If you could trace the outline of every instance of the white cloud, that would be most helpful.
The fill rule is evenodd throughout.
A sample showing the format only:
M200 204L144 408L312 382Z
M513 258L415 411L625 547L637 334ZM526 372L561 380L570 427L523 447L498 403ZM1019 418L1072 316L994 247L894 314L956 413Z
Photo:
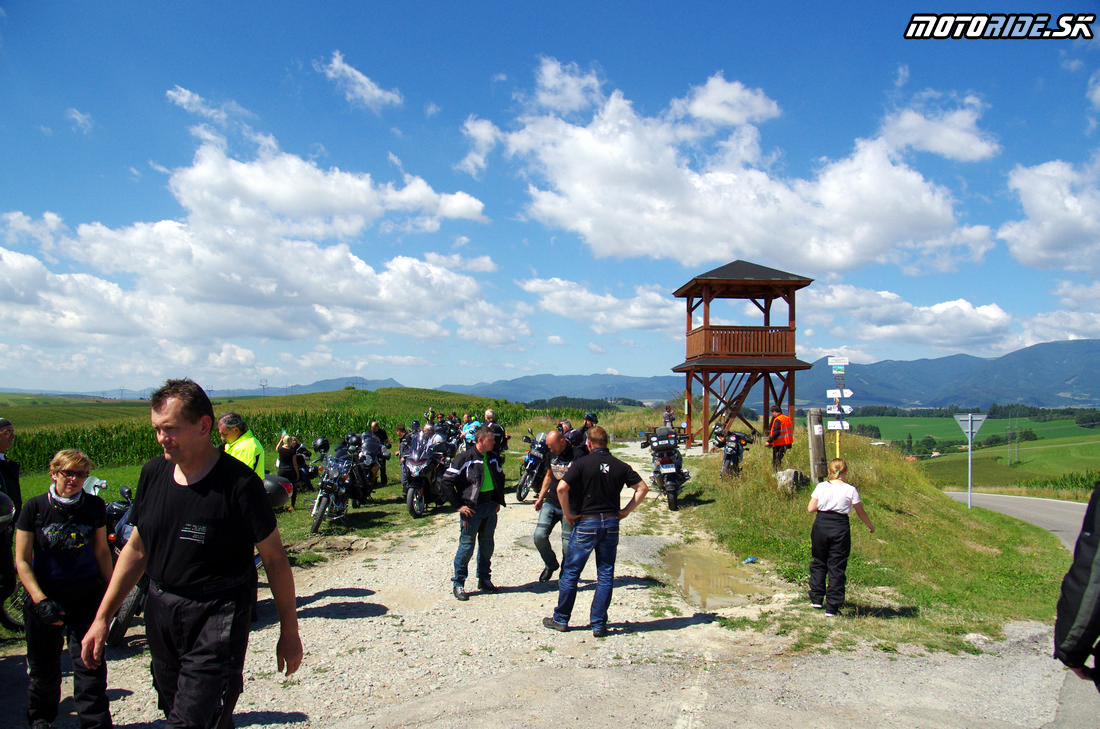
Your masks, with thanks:
M780 112L778 103L768 98L761 89L749 89L738 81L727 82L721 72L708 79L704 86L694 88L687 98L674 100L670 106L675 117L690 116L706 122L721 125L737 126L764 121L779 116Z
M909 344L915 342L942 351L975 351L1001 347L1005 339L1011 335L1012 317L997 304L975 305L963 299L940 302L929 305L916 305L889 291L874 291L841 284L809 289L800 295L799 310L809 322L829 330L831 336L867 342Z
M997 232L997 237L1006 241L1013 256L1023 265L1039 268L1062 268L1073 271L1100 272L1100 180L1095 166L1077 168L1067 162L1056 160L1031 167L1017 166L1009 175L1008 185L1019 197L1026 219L1005 223Z
M600 98L588 121L569 120L553 112L519 118L519 127L503 136L506 152L524 165L530 199L526 214L547 225L576 233L597 256L666 258L692 265L744 258L782 267L781 262L799 260L802 273L851 270L873 262L892 262L914 269L922 268L930 250L937 254L930 259L938 268L950 267L959 259L976 260L989 248L989 229L958 225L952 194L946 187L931 182L899 158L893 145L882 138L857 140L849 157L823 161L812 179L783 179L769 172L760 154L758 129L747 122L719 134L714 124L674 113L654 118L640 117L620 91ZM695 101L706 118L732 122L767 118L778 110L764 97L718 77L673 105L683 113ZM978 104L967 102L959 116L945 115L938 127L966 130L967 113L976 112Z
M538 297L537 306L541 309L565 318L585 324L595 334L606 335L632 329L682 334L683 304L662 291L658 286L636 286L634 298L623 299L607 294L596 294L578 283L557 278L545 279L532 279L515 282L520 288Z
M463 124L463 134L470 140L473 147L461 161L456 165L456 169L466 172L471 175L476 176L486 169L487 163L486 159L488 154L496 145L501 135L500 130L489 121L470 116Z
M582 73L578 65L574 63L564 65L552 58L542 57L537 73L537 88L535 98L537 104L545 109L560 113L571 113L587 108L597 103L601 98L600 81L594 72Z
M226 102L219 106L213 106L200 95L177 85L165 93L169 101L192 114L200 117L219 126L225 126L231 118L238 118L252 116L235 102Z
M403 97L398 90L384 90L364 74L345 62L342 54L338 51L334 51L330 61L326 65L314 60L314 68L325 75L329 80L334 81L339 88L343 90L347 101L360 105L379 113L384 106L400 106L403 102Z
M565 344L565 340L561 336L555 335L548 335L546 339L547 343L556 346L560 346Z
M1100 111L1100 71L1096 71L1089 78L1087 87L1086 96L1093 108Z
M991 134L978 128L978 123L985 106L976 96L968 96L960 100L957 108L941 108L938 95L926 94L919 99L916 106L895 111L887 115L882 124L881 136L892 148L901 149L906 147L939 155L951 160L971 162L991 158L1002 150Z
M74 108L68 108L65 114L66 118L72 123L74 130L79 131L85 134L89 133L92 129L93 123L91 115L83 113Z

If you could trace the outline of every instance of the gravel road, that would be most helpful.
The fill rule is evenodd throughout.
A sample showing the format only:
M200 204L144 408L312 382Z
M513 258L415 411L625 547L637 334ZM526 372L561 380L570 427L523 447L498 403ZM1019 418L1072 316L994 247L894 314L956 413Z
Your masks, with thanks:
M500 512L492 577L501 590L497 596L472 592L469 602L456 602L450 591L451 564L457 541L457 518L451 509L438 510L388 540L332 539L325 543L340 553L322 565L296 570L299 614L306 655L300 671L288 680L275 672L274 646L278 628L270 595L261 587L260 619L253 633L246 669L246 685L235 715L236 727L273 726L348 729L382 727L556 727L582 724L597 729L634 725L640 727L932 727L976 729L1011 727L1082 726L1068 716L1096 717L1100 702L1092 689L1061 698L1065 673L1050 656L1051 627L1036 623L1009 625L1003 642L975 640L983 653L959 656L903 651L889 655L865 645L821 655L790 655L785 636L723 629L717 617L757 616L762 609L810 610L802 595L772 576L764 564L750 565L759 590L730 607L701 609L653 581L660 549L681 540L678 517L651 493L649 503L623 522L609 637L596 639L583 627L594 584L593 564L584 571L575 616L582 623L565 634L548 631L540 623L557 602L556 581L537 583L541 563L530 541L536 515L531 504L510 504ZM150 681L140 624L136 625L124 647L109 655L112 710L118 727L162 727ZM22 727L24 668L21 656L0 656L0 726ZM70 700L64 701L57 728L77 727ZM635 449L623 457L641 463L642 453Z

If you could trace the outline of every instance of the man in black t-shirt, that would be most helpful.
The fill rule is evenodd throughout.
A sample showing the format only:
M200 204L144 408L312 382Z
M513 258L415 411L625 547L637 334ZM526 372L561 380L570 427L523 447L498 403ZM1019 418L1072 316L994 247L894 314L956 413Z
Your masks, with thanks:
M607 635L607 611L611 601L620 522L642 503L648 491L647 485L629 465L613 457L607 449L608 439L605 429L595 426L587 431L587 444L590 454L576 459L558 484L557 491L565 520L574 526L559 581L559 601L552 617L543 618L543 626L558 631L565 631L575 603L578 579L591 553L596 552L597 584L590 611L590 626L596 638ZM634 495L625 507L620 506L620 492L624 486L634 489ZM580 513L574 511L573 489L580 489Z
M252 549L259 550L281 625L276 651L277 667L290 675L298 669L303 655L296 614L293 576L261 481L248 467L213 446L210 435L215 423L212 406L204 391L191 380L170 380L151 397L151 421L165 456L152 459L143 466L134 505L134 531L117 561L111 582L82 646L82 659L93 667L101 661L109 620L144 571L151 580L144 613L155 687L169 726L212 728L231 727L232 710L243 687L243 669L252 607L255 603L257 581Z
M544 563L544 568L539 577L539 582L548 582L558 568L559 563L550 544L550 534L559 521L562 523L561 533L562 543L562 560L564 560L572 530L572 525L563 519L563 511L558 500L557 485L568 469L574 459L573 447L557 429L548 432L545 437L545 442L550 452L548 455L549 461L540 491L534 505L535 510L540 513L532 538L534 544Z

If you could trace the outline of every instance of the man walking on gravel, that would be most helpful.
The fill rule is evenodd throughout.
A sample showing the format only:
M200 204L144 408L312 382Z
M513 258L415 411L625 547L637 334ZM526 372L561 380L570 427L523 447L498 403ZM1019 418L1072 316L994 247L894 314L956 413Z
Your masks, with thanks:
M595 637L607 636L607 613L612 595L615 563L619 538L619 523L644 501L649 488L640 476L627 464L613 457L608 450L608 435L602 427L594 426L586 432L589 454L575 460L556 487L565 520L574 526L559 581L559 600L552 617L543 618L543 626L563 633L567 629L576 598L578 580L591 552L596 553L597 583L590 611L590 626ZM620 508L620 492L624 486L634 489L633 496L625 508ZM573 512L570 496L571 489L581 489L579 514Z
M151 578L144 612L154 686L169 728L224 729L232 726L232 711L243 686L243 669L257 582L252 550L259 549L281 626L276 649L277 667L290 675L298 669L303 653L297 625L293 576L263 484L249 467L213 446L210 435L215 423L212 405L201 387L187 380L170 380L151 397L151 422L164 453L143 466L133 507L134 529L118 560L95 619L82 641L82 659L92 669L102 662L108 623L144 571Z
M452 502L457 505L460 516L460 534L458 548L454 558L453 595L461 602L469 599L464 587L476 539L478 548L477 576L479 590L490 593L500 592L491 580L491 559L495 546L494 538L499 508L504 505L504 475L499 461L492 451L497 439L488 426L483 426L475 432L475 447L466 449L454 458L443 477L444 493L450 493Z
M534 506L539 515L536 527L532 536L533 542L544 563L544 568L539 577L539 582L548 582L559 567L559 563L550 544L550 534L555 526L561 521L562 560L564 560L572 530L572 525L563 520L563 513L558 500L557 485L574 459L572 447L560 432L555 429L547 433L545 442L550 452L549 462L542 485Z

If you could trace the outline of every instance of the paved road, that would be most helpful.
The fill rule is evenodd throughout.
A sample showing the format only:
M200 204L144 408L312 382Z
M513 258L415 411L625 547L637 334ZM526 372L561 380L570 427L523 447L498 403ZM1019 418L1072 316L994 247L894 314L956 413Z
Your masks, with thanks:
M970 498L971 507L990 509L1039 526L1056 534L1071 553L1080 530L1086 508L1084 503L1029 497L975 493ZM1059 697L1059 706L1056 720L1043 729L1077 728L1097 726L1098 699L1096 690L1091 683L1076 678L1073 674L1067 673ZM964 504L968 502L968 494L964 492L946 492L948 496ZM1067 555L1067 570L1071 560Z
M1028 497L978 493L973 493L971 503L973 507L990 509L1039 526L1050 531L1060 538L1064 545L1071 551L1079 534L1087 504L1076 502ZM967 492L944 492L949 496L962 503L967 503Z

